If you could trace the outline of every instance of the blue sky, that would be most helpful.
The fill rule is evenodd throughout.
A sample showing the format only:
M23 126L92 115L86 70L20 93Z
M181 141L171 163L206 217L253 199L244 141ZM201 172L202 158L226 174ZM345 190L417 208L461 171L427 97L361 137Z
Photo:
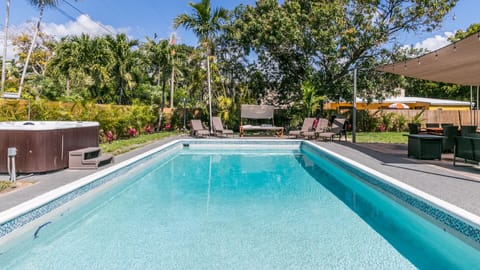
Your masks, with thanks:
M59 10L54 8L48 9L45 13L44 20L47 28L49 23L54 23L58 25L66 25L79 17L80 13L69 5L68 2L80 10L88 14L89 18L104 25L110 29L115 29L118 31L126 32L130 36L142 40L147 36L152 38L155 32L159 38L168 38L174 30L172 26L174 18L178 15L185 12L190 13L192 8L187 4L192 0L164 0L160 1L152 0L137 0L133 1L119 0L82 0L78 1L70 0L66 2L63 0L59 0ZM19 25L23 23L28 19L33 20L38 16L38 11L30 5L28 0L12 0L11 7L10 24ZM212 7L223 7L228 9L232 9L239 4L254 4L256 0L211 0ZM190 45L195 45L198 41L193 34L182 29L178 29L177 33L182 43L186 43ZM2 1L2 27L4 21L3 17L5 8L5 1ZM95 25L89 25L90 22L80 21L88 27L95 27Z
M191 9L188 3L192 0L164 0L160 1L150 0L137 0L133 1L119 0L81 0L77 1L71 0L59 0L59 9L47 9L44 18L44 30L58 37L71 33L84 32L100 33L105 32L105 28L114 33L125 32L131 37L142 40L147 36L152 37L156 33L159 38L168 38L174 30L172 26L173 18L184 12L190 13ZM398 40L401 44L427 47L433 49L446 45L446 33L451 33L459 29L466 29L471 23L480 22L478 14L480 7L480 0L460 0L455 8L445 19L443 27L431 33L403 33L398 36ZM35 20L38 15L38 11L30 5L28 0L13 0L11 3L10 24L13 30L25 28L25 22ZM210 0L213 7L221 6L228 9L232 9L239 4L254 4L256 0ZM180 43L186 43L190 45L196 45L197 39L193 34L182 29L178 29L177 34ZM2 1L0 23L3 32L5 1ZM68 2L89 16L82 16L78 11L71 7Z

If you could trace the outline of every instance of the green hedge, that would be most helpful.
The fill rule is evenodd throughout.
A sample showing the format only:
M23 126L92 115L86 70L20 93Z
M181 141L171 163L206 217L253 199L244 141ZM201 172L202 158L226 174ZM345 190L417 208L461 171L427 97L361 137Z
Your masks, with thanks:
M29 108L30 106L30 120L35 121L97 121L100 125L101 134L109 130L113 132L116 137L123 137L128 136L128 127L136 128L139 131L143 131L146 125L150 125L152 129L156 127L158 119L158 108L152 106L148 106L136 104L129 106L107 105L102 105L91 102L54 102L42 100L32 101L29 107L29 102L25 100L2 100L0 103L0 121L23 121L28 120Z

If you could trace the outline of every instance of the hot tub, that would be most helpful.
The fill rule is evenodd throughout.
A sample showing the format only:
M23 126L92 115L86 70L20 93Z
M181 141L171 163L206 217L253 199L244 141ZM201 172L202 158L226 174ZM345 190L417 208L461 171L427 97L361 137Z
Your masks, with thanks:
M13 122L0 122L0 172L7 173L8 148L13 147L17 148L16 161L16 171L19 173L30 173L54 171L68 167L69 151L87 147L95 147L99 144L98 140L99 122L54 121L15 121Z

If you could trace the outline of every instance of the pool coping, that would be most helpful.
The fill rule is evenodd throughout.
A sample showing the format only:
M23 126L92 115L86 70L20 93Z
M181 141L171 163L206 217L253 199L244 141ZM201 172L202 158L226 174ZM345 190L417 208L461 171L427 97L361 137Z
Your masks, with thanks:
M480 217L468 211L406 184L394 178L346 157L312 143L306 142L310 146L329 155L328 159L348 171L355 170L357 176L368 185L379 190L394 200L434 223L439 227L447 231L471 245L476 249L480 249ZM344 162L340 163L334 159Z
M459 207L447 202L427 193L402 182L393 177L387 175L377 171L362 164L356 161L338 154L328 149L322 148L322 150L340 160L347 161L352 164L356 167L361 169L368 173L378 177L382 180L384 180L393 185L400 188L405 191L435 205L452 214L456 215L456 216L472 223L472 224L480 227L480 216L474 214ZM314 147L322 147L315 144L308 142L303 142L311 144Z
M119 172L137 164L137 162L147 159L162 151L191 144L199 145L206 144L241 144L248 145L256 142L260 142L272 145L297 145L300 150L303 144L308 145L337 159L347 162L366 173L374 176L379 180L385 182L402 191L428 203L454 217L466 222L480 231L480 217L459 207L438 198L402 182L396 179L344 156L340 155L321 146L308 141L300 140L256 139L245 139L241 140L233 139L206 139L202 140L192 139L177 139L131 158L96 173L83 177L78 180L61 187L55 189L0 213L0 239L4 236L29 223L39 217L45 214L41 210L37 217L22 219L22 217L40 208L57 200L96 182L100 185L102 182L107 182L114 178ZM11 228L4 229L7 223L17 220L19 221ZM96 186L93 187L74 197L75 198L90 190ZM62 205L73 199L73 198L59 204ZM479 242L478 237L471 240ZM54 209L60 206L55 206Z

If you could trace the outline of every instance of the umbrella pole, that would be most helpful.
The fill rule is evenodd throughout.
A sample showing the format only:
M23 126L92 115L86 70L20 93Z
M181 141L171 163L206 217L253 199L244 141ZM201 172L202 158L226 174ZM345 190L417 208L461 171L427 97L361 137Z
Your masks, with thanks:
M471 86L470 89L470 125L474 124L472 122L472 117L473 119L472 115L473 112L472 109L473 91L473 86Z
M357 110L356 106L357 106L356 102L357 94L357 70L355 67L353 77L354 87L353 104L352 127L352 143L356 143L356 116Z
M476 101L475 108L475 125L478 126L478 114L479 98L479 88L480 86L477 85Z

